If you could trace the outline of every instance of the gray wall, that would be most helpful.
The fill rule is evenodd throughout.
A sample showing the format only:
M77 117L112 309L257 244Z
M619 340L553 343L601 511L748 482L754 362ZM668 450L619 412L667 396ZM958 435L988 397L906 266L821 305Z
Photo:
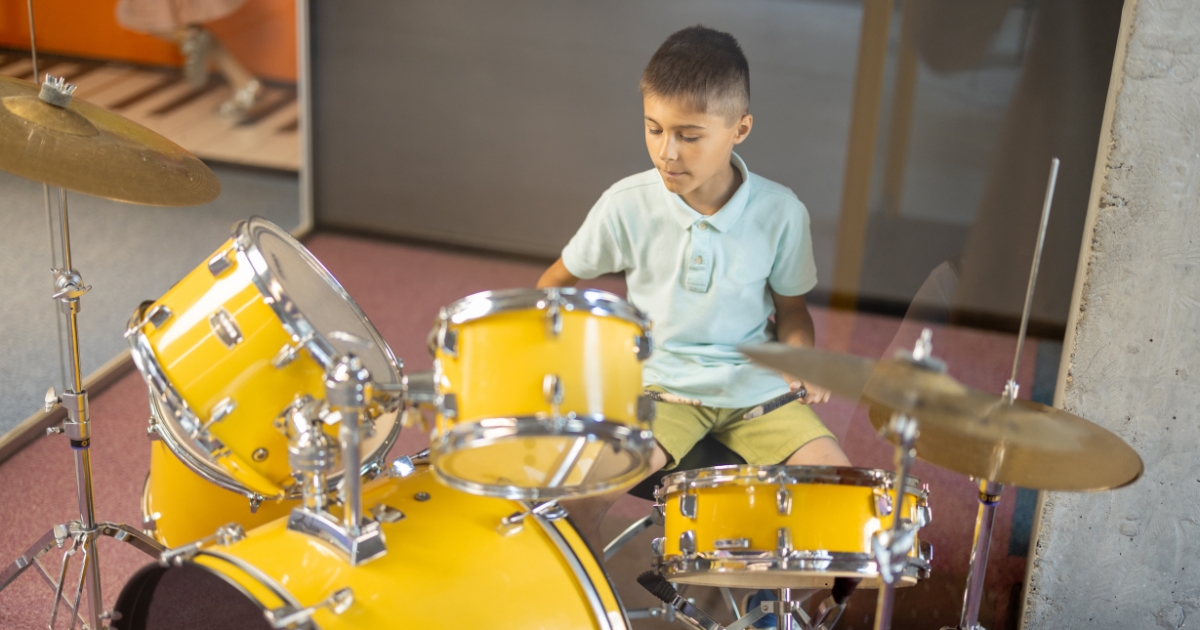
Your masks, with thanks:
M316 213L318 225L352 227L550 257L556 256L602 191L618 179L651 167L643 139L638 77L653 51L672 31L699 22L737 34L751 63L755 132L740 151L752 170L793 187L814 215L836 216L861 11L858 3L799 2L774 0L715 1L561 0L480 2L476 0L341 2L322 0L313 3Z
M1028 582L1026 628L1193 628L1200 611L1200 477L1197 473L1197 446L1200 442L1200 390L1189 374L1200 353L1200 60L1200 5L1192 0L1129 0L1119 42L1079 269L1056 401L1064 408L1103 425L1130 442L1145 460L1145 477L1129 488L1097 494L1049 494L1045 499Z

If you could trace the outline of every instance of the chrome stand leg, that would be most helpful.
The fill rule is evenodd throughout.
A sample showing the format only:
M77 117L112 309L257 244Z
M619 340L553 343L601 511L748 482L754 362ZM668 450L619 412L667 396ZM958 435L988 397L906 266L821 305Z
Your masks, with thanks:
M915 442L919 434L916 418L898 414L892 418L888 431L899 437L896 458L898 473L896 481L894 505L892 509L893 521L891 530L877 532L872 542L877 566L883 583L879 591L874 630L890 630L894 604L896 582L906 565L908 553L911 549L914 530L906 528L901 517L904 493L911 464L915 458Z
M970 561L970 568L964 595L963 611L957 630L984 630L978 621L986 570L990 548L990 543L996 507L1000 499L1002 489L1002 485L982 480L979 484L979 497L980 505L976 522L974 540ZM948 627L943 630L954 630Z

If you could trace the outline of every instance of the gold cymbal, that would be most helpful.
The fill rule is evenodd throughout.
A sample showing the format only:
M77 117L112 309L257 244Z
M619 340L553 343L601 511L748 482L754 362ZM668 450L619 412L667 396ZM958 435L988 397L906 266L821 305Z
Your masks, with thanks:
M950 376L902 359L886 359L879 362L843 354L772 343L741 349L751 360L829 389L841 397L868 402L871 422L882 434L894 411L901 411L918 420L917 458L963 474L999 483L1046 490L1072 491L1108 489L1127 485L1140 477L1144 465L1135 451L1116 435L1078 416L1027 400L1005 401L1002 397L966 387Z
M158 134L119 115L77 98L72 98L65 109L39 99L39 87L30 82L0 76L0 169L30 179L76 191L125 202L163 206L187 206L210 202L220 194L220 184L215 174L195 156Z

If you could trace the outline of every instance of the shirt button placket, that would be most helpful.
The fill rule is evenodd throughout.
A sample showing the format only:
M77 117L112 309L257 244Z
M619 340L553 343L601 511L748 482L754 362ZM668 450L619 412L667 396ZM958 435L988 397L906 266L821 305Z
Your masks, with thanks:
M702 221L695 225L691 235L691 254L686 277L686 285L690 291L703 293L707 291L710 283L712 271L711 236L707 222Z

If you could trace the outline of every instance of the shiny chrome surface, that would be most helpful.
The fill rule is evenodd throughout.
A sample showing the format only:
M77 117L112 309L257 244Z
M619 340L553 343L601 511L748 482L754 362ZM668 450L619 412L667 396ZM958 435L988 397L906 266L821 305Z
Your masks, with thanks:
M730 484L791 484L814 483L874 487L889 489L893 487L895 474L888 470L826 466L782 466L733 465L713 467L679 472L665 476L654 494L661 501L670 494L696 488L713 488ZM906 492L924 500L928 495L926 489L914 477L907 485Z
M216 462L215 455L220 452L219 440L208 441L201 439L194 441L178 436L170 423L164 421L167 406L163 404L152 388L150 392L151 427L155 435L166 443L168 447L187 467L207 481L220 487L246 496L252 502L279 499L297 499L302 497L302 484L294 484L279 496L265 497L255 493L235 480ZM363 461L359 473L370 478L372 470L380 469L388 451L398 435L401 427L397 418L391 425L383 446L376 450L375 455ZM344 472L340 470L327 476L329 485L338 485ZM211 452L196 447L204 444L214 445ZM147 365L157 366L156 362Z
M630 453L642 462L648 462L654 447L654 441L651 432L632 429L628 426L606 421L600 416L585 416L554 419L532 416L509 418L493 418L486 421L457 425L430 446L434 459L472 447L488 445L507 440L535 437L575 437L587 440L602 440L617 450ZM435 466L439 480L449 486L472 494L518 500L546 500L580 496L579 488L529 487L481 484L443 475ZM597 494L614 490L627 484L632 477L625 474L589 488L589 493ZM642 467L638 460L633 462L634 473Z
M563 311L584 310L598 316L618 317L638 325L645 331L649 332L650 322L646 315L623 299L611 293L594 289L559 288L555 289L512 289L477 293L461 299L444 308L439 315L439 321L460 324L498 313L529 309L549 309L555 306Z
M261 247L261 239L267 235L278 239L291 248L307 266L334 293L343 300L368 335L372 349L382 355L383 363L389 367L386 371L380 371L376 361L366 361L376 380L382 383L399 385L403 383L402 366L387 344L350 295L320 262L285 230L261 217L253 217L236 225L232 234L238 250L245 255L254 271L254 283L295 342L307 341L304 345L323 368L328 369L335 363L338 351L324 335L335 331L318 331L304 312L304 307L296 302L268 263L267 254Z

